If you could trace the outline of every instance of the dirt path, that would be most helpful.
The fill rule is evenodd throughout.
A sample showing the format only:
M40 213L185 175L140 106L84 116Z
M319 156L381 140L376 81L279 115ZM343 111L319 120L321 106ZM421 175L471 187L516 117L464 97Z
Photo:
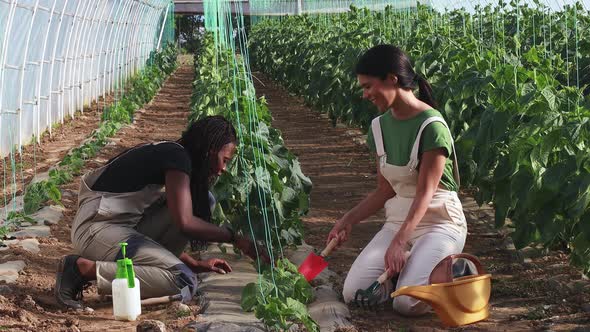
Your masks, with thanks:
M61 187L65 209L63 218L57 225L51 226L51 237L39 239L41 252L36 255L15 247L0 253L0 262L20 259L25 261L27 265L14 285L4 286L0 292L0 330L28 331L135 331L136 323L118 322L113 319L110 301L101 301L92 287L85 293L85 303L94 309L94 312L63 312L57 305L53 296L53 289L55 281L55 270L59 258L63 255L71 253L70 226L75 215L79 182L79 177L72 182ZM181 57L181 66L166 82L155 98L143 109L137 111L134 123L120 130L107 146L103 148L95 158L86 163L85 172L101 166L108 160L125 149L146 141L177 140L186 126L194 72L190 57ZM85 113L89 118L78 119L63 132L63 142L54 137L55 150L68 151L60 145L75 146L97 126L99 113ZM141 319L158 319L165 322L170 329L178 328L195 319L194 315L178 318L176 312L167 310L162 306L156 306L145 309ZM45 157L54 163L60 155L57 151ZM77 125L78 121L83 122L87 121L86 125ZM37 159L44 163L51 164L44 159ZM86 130L75 130L83 126ZM47 144L43 149L49 149Z
M488 320L462 329L472 331L561 330L568 331L590 327L590 309L587 304L590 299L590 286L586 280L581 280L581 272L567 265L568 256L561 252L550 252L547 256L532 248L523 254L513 248L506 231L493 228L493 210L488 207L479 208L470 196L463 193L461 198L468 221L469 232L465 252L476 254L493 277L492 303L491 315ZM342 126L333 127L328 119L304 105L304 100L290 95L259 73L253 73L260 80L255 82L258 96L265 96L274 119L273 126L281 130L287 147L298 156L305 174L310 177L314 185L311 196L311 211L304 219L306 235L305 241L315 247L324 248L326 237L334 222L375 187L376 163L364 144L364 138L359 130ZM369 312L351 307L353 324L360 331L397 331L404 328L423 331L440 330L442 326L434 314L412 319L402 317L393 313L390 308L383 308L378 312ZM353 228L353 237L331 256L329 266L339 275L338 286L340 291L347 272L356 257L382 225L384 217L382 213Z

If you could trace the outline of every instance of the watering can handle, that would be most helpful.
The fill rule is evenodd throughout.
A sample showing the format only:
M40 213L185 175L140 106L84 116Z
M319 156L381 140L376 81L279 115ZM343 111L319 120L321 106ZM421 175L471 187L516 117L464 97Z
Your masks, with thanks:
M478 274L486 274L486 272L481 263L476 257L470 254L464 253L460 253L458 254L452 255L452 258L463 258L473 262L478 272Z
M322 251L320 255L323 257L325 257L329 255L336 246L337 246L338 242L337 238L333 238L328 244L326 248Z
M456 254L450 255L441 260L433 269L429 278L429 284L444 283L453 281L453 275L452 268L454 259L461 258L466 259L472 262L475 266L478 274L487 274L481 263L475 256L465 253Z

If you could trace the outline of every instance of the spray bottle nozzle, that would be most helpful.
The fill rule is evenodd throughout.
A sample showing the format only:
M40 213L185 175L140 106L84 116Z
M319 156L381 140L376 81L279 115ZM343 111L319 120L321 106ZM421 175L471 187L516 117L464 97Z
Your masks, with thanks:
M129 245L125 242L120 243L118 244L121 246L122 256L124 260L126 257L126 246Z
M120 278L127 279L129 288L135 288L135 277L134 273L132 260L126 257L126 246L129 244L123 242L118 244L121 246L121 253L123 258L118 260L117 261L117 265L116 278Z

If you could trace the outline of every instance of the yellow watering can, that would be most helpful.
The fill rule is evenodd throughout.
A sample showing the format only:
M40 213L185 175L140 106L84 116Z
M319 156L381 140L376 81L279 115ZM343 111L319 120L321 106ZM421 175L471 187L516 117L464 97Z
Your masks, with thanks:
M445 326L454 327L474 323L486 319L489 315L489 300L491 292L491 274L487 274L476 257L468 254L456 254L445 257L433 270L429 280L430 285L424 286L408 286L402 287L391 294L392 298L397 296L404 295L410 296L430 304ZM455 278L458 274L454 261L461 258L466 259L474 264L477 270L478 275L468 275Z

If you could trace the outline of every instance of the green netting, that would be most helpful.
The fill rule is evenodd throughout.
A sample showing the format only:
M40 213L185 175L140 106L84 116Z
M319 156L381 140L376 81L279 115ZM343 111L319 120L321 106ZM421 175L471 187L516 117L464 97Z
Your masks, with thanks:
M244 26L243 14L239 7L237 15L232 15L231 4L227 1L205 1L204 5L205 11L205 29L213 33L219 54L228 49L234 54L233 64L223 69L228 71L233 79L233 83L236 99L239 92L247 95L247 102L244 113L240 113L240 104L234 100L236 118L238 122L237 128L239 136L249 135L257 151L263 151L262 144L255 133L260 129L256 126L260 121L256 107L256 97L249 64L246 44L247 44ZM262 207L262 213L264 229L264 242L267 246L268 252L273 266L275 259L274 255L276 251L273 247L273 229L278 232L276 212L269 214L266 208L274 197L268 197L264 188L258 187L257 197ZM255 149L253 156L246 156L253 160L255 168L263 168L266 172L266 163L260 158L265 155L261 152L257 153ZM247 132L242 132L241 116L249 116ZM250 215L248 215L248 222L250 226L251 236L254 237L254 232ZM278 251L282 255L283 250L281 245L278 241ZM243 162L244 155L239 155L239 162ZM238 57L242 57L242 61L237 61ZM271 228L271 223L276 226Z

